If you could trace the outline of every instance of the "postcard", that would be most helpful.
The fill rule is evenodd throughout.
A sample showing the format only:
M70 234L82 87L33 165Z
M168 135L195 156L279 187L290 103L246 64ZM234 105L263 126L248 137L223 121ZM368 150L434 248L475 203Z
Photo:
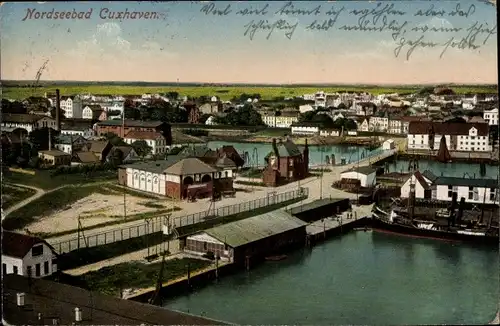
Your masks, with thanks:
M2 275L5 298L4 321L9 324L195 324L283 324L300 325L475 324L498 323L499 163L497 13L496 0L430 0L354 1L52 1L0 3L0 47L2 174Z

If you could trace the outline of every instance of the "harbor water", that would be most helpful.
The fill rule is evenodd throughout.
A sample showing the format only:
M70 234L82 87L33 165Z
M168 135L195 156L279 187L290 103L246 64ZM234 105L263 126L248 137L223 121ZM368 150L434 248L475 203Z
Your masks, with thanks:
M480 171L480 164L476 163L459 162L441 163L436 161L420 159L422 160L418 160L418 164L417 168L421 171L429 170L437 176L462 177L469 178L487 178L496 179L499 173L499 166L491 165L486 165L486 172L484 176L481 176ZM393 172L406 173L409 171L410 161L399 159L387 163L387 165L383 165L388 169L388 172Z
M186 295L166 300L163 305L172 309L188 312L239 324L313 324L317 325L348 324L382 325L417 324L484 324L493 319L497 309L499 294L499 265L498 250L463 244L453 244L441 241L411 238L373 232L360 231L330 240L310 250L306 249L294 252L286 260L275 262L266 262L249 271L231 275Z
M326 146L317 146L309 145L309 159L310 165L321 165L326 163L326 156L332 157L334 154L336 164L340 164L341 158L345 158L346 163L352 163L365 158L378 155L383 152L381 148L373 150L369 150L368 148L359 146L336 145ZM272 150L272 144L268 143L244 143L217 141L211 141L206 145L210 148L214 150L223 146L233 146L243 158L243 153L248 153L247 166L263 166L265 163L265 158ZM304 146L298 146L301 151L304 149Z
M359 146L331 145L333 146L309 146L310 158L310 165L317 165L325 164L327 154L330 158L334 154L336 164L340 164L341 158L345 158L346 163L352 163L365 158L375 156L383 152L381 148L370 151L368 148ZM429 170L438 176L471 177L481 178L480 173L480 164L463 162L442 163L430 160L422 159L418 160L419 171ZM262 143L246 143L215 141L210 141L207 146L214 150L223 146L233 145L240 154L247 152L248 154L247 166L252 167L257 165L261 166L265 164L264 158L272 151L272 144ZM409 160L399 159L387 163L388 172L397 172L404 173L408 172L409 164ZM499 171L499 166L490 165L486 165L486 173L483 178L497 178ZM298 147L303 150L302 146Z

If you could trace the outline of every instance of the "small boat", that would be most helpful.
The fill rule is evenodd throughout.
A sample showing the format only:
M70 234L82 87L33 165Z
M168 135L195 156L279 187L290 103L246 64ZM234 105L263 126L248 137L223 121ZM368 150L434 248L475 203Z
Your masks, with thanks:
M283 260L287 258L287 255L277 255L275 256L271 256L265 257L265 260L268 261L279 261Z
M364 232L369 231L370 231L373 229L366 227L362 227L358 228L354 228L353 230L356 231L366 231Z

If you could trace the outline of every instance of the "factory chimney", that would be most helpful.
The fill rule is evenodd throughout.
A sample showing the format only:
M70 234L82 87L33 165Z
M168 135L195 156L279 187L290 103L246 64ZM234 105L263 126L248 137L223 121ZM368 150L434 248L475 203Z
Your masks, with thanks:
M56 89L56 116L55 114L56 122L56 130L59 131L60 131L61 127L60 106L60 90L58 89Z

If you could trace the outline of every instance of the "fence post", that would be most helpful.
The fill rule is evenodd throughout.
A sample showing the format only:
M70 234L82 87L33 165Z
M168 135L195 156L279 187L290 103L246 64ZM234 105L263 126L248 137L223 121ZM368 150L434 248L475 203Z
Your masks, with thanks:
M130 226L128 230L130 231L128 232L129 234L128 240L129 239L131 238L131 228Z
M105 244L107 244L107 232L104 233L105 237Z
M116 237L115 230L113 230L113 243L116 242Z
M69 245L68 243L69 249L70 252L71 250L71 240L68 241Z
M90 239L88 235L86 238L87 238L87 242L86 242L89 247L90 247L90 244L89 246L90 242L89 243Z
M95 238L95 246L96 246L100 245L98 243L98 236L96 233Z
M61 246L61 242L59 242L59 254L62 254Z

